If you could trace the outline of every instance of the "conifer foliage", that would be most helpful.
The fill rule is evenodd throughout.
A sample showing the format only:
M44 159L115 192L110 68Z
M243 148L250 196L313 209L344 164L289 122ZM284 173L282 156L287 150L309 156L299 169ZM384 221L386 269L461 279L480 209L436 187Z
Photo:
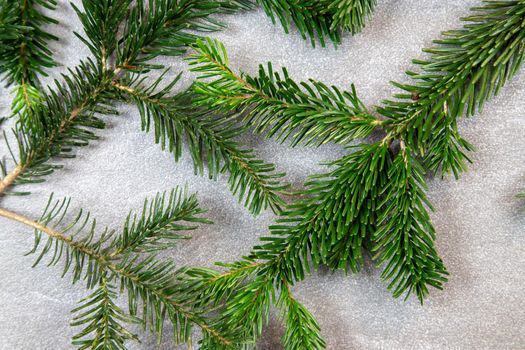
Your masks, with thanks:
M145 82L148 71L163 67L149 62L154 58L163 55L181 55L199 36L195 33L219 30L224 26L208 16L222 11L232 12L249 7L249 3L244 1L153 0L149 1L109 0L83 0L82 7L73 5L84 27L84 33L76 33L77 37L88 46L93 56L85 59L76 67L69 70L54 86L43 89L39 86L39 103L31 106L31 120L19 119L11 133L3 132L11 158L0 162L0 195L28 195L16 187L41 182L60 167L56 159L74 157L74 149L97 138L95 131L106 126L100 115L118 114L114 102L123 101L135 104L141 113L144 131L154 129L155 140L179 158L183 139L187 140L198 174L207 165L210 177L215 178L222 172L230 172L230 187L255 215L268 207L278 211L282 201L277 193L286 187L279 184L280 174L274 172L274 166L255 158L252 151L241 146L233 139L246 128L232 118L224 118L207 109L192 107L192 95L185 91L178 93L172 90L177 80L165 88L157 89L160 80L149 84ZM209 223L204 218L194 196L177 190L145 202L143 212L128 216L121 234L105 229L100 231L88 213L81 211L68 223L69 200L56 201L50 200L41 218L34 220L0 207L0 215L32 227L35 231L35 244L30 253L37 254L35 265L46 260L49 265L62 264L62 275L71 275L74 282L84 281L88 289L94 290L75 310L74 326L83 327L72 342L82 348L105 349L123 349L126 341L138 338L126 329L126 323L139 323L152 330L161 338L166 320L172 325L174 342L192 342L192 327L201 328L203 348L211 343L213 349L241 347L245 340L227 329L219 330L206 319L210 311L195 304L186 305L181 301L191 299L178 286L174 277L176 270L172 262L158 259L155 252L167 249L186 236L179 233L193 229L196 223ZM52 39L35 26L53 22L36 11L33 2L27 1L34 29L20 24L19 13L2 4L1 42L2 70L10 83L23 84L25 76L21 68L9 65L20 60L9 57L13 40L28 40L42 52L28 56L27 76L43 75L42 67L50 66L44 43L36 40ZM124 311L115 301L117 290L126 292L129 302L128 310ZM21 118L30 109L20 108L12 111Z
M363 108L355 92L344 92L315 81L295 83L284 69L282 73L273 72L271 65L260 67L258 74L235 73L229 66L225 49L221 43L211 40L196 42L196 52L188 61L204 79L195 84L194 91L202 96L196 102L220 108L229 113L236 113L256 131L281 140L292 139L291 146L303 143L316 145L331 141L346 144L369 135L373 131L382 136L380 141L348 148L354 152L332 163L331 172L311 177L303 194L308 197L286 206L276 224L270 228L270 232L243 262L230 265L230 270L222 274L229 284L215 285L222 277L210 277L198 271L189 273L193 278L214 283L206 297L230 295L223 317L232 317L240 328L246 319L260 324L264 320L253 316L266 310L272 298L249 299L266 294L270 283L278 290L303 279L307 273L321 263L335 269L358 271L364 252L370 251L379 266L383 266L382 277L395 297L415 294L422 303L429 293L428 287L442 288L448 274L435 246L435 233L428 212L432 207L426 197L425 174L435 172L457 176L464 170L473 146L461 137L457 128L457 120L464 115L471 115L499 90L516 72L523 62L525 46L525 1L485 1L483 6L472 8L473 14L463 19L466 23L462 29L443 32L443 39L435 40L435 46L426 50L430 55L428 59L413 61L421 68L419 72L406 72L413 82L408 84L393 83L402 90L375 111L382 117L377 119ZM252 330L250 322L245 331L255 338L260 334L260 326ZM312 331L305 335L313 339L319 337L314 327L301 326ZM242 287L236 291L225 288L235 284L236 279ZM278 306L286 313L286 304ZM316 324L310 318L305 325Z
M419 69L408 73L410 84L394 83L401 91L371 112L360 100L355 85L346 90L317 81L295 82L284 68L276 72L270 62L255 74L237 73L230 67L225 47L220 42L200 36L224 27L211 15L251 8L257 3L286 29L294 22L301 34L324 45L326 37L339 44L343 32L360 32L377 2L372 0L295 1L251 0L82 0L82 6L73 5L85 32L76 34L92 53L51 87L42 88L37 77L55 64L46 43L55 38L41 29L43 25L57 23L40 12L41 7L55 8L54 0L27 0L14 7L0 0L0 71L7 83L16 86L12 113L20 117L11 133L4 132L10 159L0 161L0 196L29 194L17 186L38 183L61 167L58 158L74 157L76 147L87 146L105 124L101 115L117 115L116 102L132 103L139 111L143 131L152 132L154 142L180 160L184 143L189 150L197 174L207 173L211 179L228 172L230 189L254 215L270 207L279 217L268 233L241 261L217 264L223 270L191 267L176 268L171 260L161 259L157 254L180 243L197 225L208 224L195 196L178 188L145 201L141 212L130 211L120 231L99 228L90 214L82 210L71 216L69 199L55 200L51 196L41 217L36 221L0 206L0 216L34 228L34 264L61 265L63 275L85 284L89 292L74 310L73 325L80 331L72 340L80 349L125 349L127 342L139 339L130 329L138 323L162 338L166 324L171 324L174 343L192 343L193 328L201 329L200 349L253 349L268 320L272 304L279 310L285 329L282 341L285 349L323 349L326 345L315 317L292 295L292 287L320 265L358 273L368 253L383 270L381 276L395 297L415 295L422 303L429 294L429 287L443 288L448 273L435 245L436 234L428 213L433 208L426 196L426 174L433 173L461 175L474 147L459 134L456 121L464 115L472 115L519 70L525 55L525 0L487 1L473 12L462 29L445 32L428 51L428 59L413 61ZM294 146L336 143L348 147L348 154L328 164L328 172L310 177L296 202L286 203L280 197L287 188L273 165L256 158L253 151L242 146L235 138L249 130ZM176 91L180 75L165 85L166 70L158 79L150 79L150 71L165 68L152 60L160 56L179 56L192 47L186 62L200 77L188 90ZM125 309L115 300L123 292L129 304Z
M246 128L231 118L218 120L212 112L206 109L191 109L191 97L186 92L176 93L171 91L177 80L164 89L157 89L160 80L148 85L144 81L149 70L164 67L149 62L159 55L181 55L198 37L194 31L207 32L222 29L222 24L208 17L213 13L245 8L248 4L231 1L198 1L194 0L176 1L168 0L140 1L134 6L129 0L105 1L83 0L83 10L76 10L84 26L85 34L76 34L90 49L94 57L85 60L63 77L65 83L57 81L55 85L42 99L42 103L33 112L35 119L30 125L19 125L15 132L19 156L13 156L12 160L17 166L9 172L5 163L0 163L4 177L0 183L0 193L22 194L9 191L10 185L39 181L60 166L50 162L52 156L75 156L71 151L74 146L84 146L96 137L93 130L104 127L104 122L93 113L115 114L114 102L123 100L137 105L141 112L144 131L154 130L155 141L174 154L176 160L180 159L182 135L189 141L190 151L195 163L196 173L203 173L203 164L207 162L210 178L216 178L219 173L230 172L230 187L255 215L269 207L278 212L282 203L280 193L287 187L278 183L283 174L276 172L273 165L257 159L251 150L243 148L232 139ZM117 34L122 21L126 24L123 35Z
M53 68L56 64L52 56L52 52L48 47L48 41L59 39L41 28L46 25L59 23L54 19L42 13L41 8L52 10L56 7L56 0L37 0L15 1L1 0L0 5L0 39L2 43L0 50L0 75L5 81L8 86L14 87L14 97L12 105L13 115L19 115L22 122L32 117L32 111L41 103L39 76L46 76L45 68Z
M322 47L325 46L325 38L330 40L336 45L340 43L343 33L347 32L355 34L361 31L365 25L366 20L370 17L378 0L256 0L263 8L266 13L271 19L273 23L279 22L287 34L292 23L296 26L303 39L309 38L313 47L318 39Z

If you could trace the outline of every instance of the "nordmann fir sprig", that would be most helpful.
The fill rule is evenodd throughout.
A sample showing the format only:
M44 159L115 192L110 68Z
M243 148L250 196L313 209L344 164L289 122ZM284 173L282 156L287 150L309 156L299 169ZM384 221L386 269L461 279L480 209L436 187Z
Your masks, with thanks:
M138 323L147 327L161 339L166 318L170 322L174 341L191 343L193 325L199 327L205 336L210 337L223 347L235 347L244 340L229 332L220 332L209 324L206 315L209 311L194 304L183 304L181 300L189 299L177 286L177 282L173 277L176 271L173 262L157 259L155 252L170 248L183 237L179 233L197 228L195 223L210 223L200 215L204 212L198 205L195 197L177 188L168 194L159 194L150 201L146 200L142 212L138 214L131 213L126 220L122 232L118 234L107 229L97 232L96 220L81 209L71 222L66 222L70 199L54 201L51 195L43 215L37 221L0 207L0 215L34 228L35 242L30 254L38 254L33 267L46 260L49 267L61 263L63 267L62 276L71 275L74 283L85 280L87 289L95 289L94 293L82 301L80 306L73 311L77 314L71 325L85 327L73 339L73 343L84 349L125 349L125 340L138 338L125 329L125 323ZM128 312L123 311L115 304L116 286L128 297Z
M46 25L59 23L56 20L44 14L40 8L52 10L57 6L56 0L30 0L18 1L0 0L0 77L4 80L7 87L13 88L12 114L19 117L20 122L30 125L33 117L33 111L38 108L41 102L41 95L40 91L41 85L39 76L47 76L46 69L55 67L56 63L52 57L52 53L48 46L49 41L59 39L42 28Z
M361 31L365 25L366 20L370 17L378 0L256 0L275 25L278 20L287 34L293 22L303 39L309 38L313 47L318 40L322 46L325 47L325 38L329 39L336 45L340 44L343 36L345 32L355 34Z
M229 270L222 274L204 269L189 269L183 276L194 280L187 288L209 286L197 298L204 303L215 303L222 298L227 297L227 305L219 319L233 327L243 328L246 335L257 339L265 325L270 303L276 303L275 290L286 293L288 286L304 279L306 274L322 263L334 269L358 271L366 251L373 252L376 263L384 268L382 276L395 296L415 294L422 303L429 293L428 286L443 288L447 272L435 248L435 232L428 214L431 205L426 197L425 173L430 172L451 173L457 176L466 169L467 153L474 149L457 131L457 120L464 115L471 115L501 88L517 71L523 62L525 47L525 1L485 1L483 6L474 8L463 29L444 32L433 48L425 50L430 54L428 59L414 61L421 72L406 72L413 80L412 84L393 83L404 91L376 109L382 118L376 118L361 105L352 86L352 92L344 92L316 81L297 83L291 79L285 69L280 73L261 66L258 75L236 74L229 68L225 48L214 40L198 41L188 63L206 79L195 84L194 91L200 95L199 103L240 115L246 124L270 137L275 136L282 141L289 139L292 145L334 142L345 144L370 135L374 131L385 135L378 141L349 148L354 152L330 164L333 170L328 173L311 177L303 193L306 197L286 207L275 225L270 227L270 235L243 260L232 264L222 264ZM315 320L309 314L299 332L298 324L287 324L284 340L286 349L298 349L301 341L310 341L311 348L323 347ZM283 313L288 312L282 303L277 303Z
M71 223L66 223L69 200L50 202L38 221L0 207L0 216L19 222L35 229L35 245L31 253L39 253L35 265L49 255L49 265L64 264L64 273L71 272L74 282L85 280L89 289L96 289L79 307L73 324L86 326L73 340L80 348L107 349L123 349L125 340L137 338L120 324L127 322L139 322L161 336L166 317L173 326L173 337L176 342L191 342L193 325L200 327L206 343L213 339L214 349L243 347L246 340L229 331L220 332L207 322L206 315L210 310L196 308L196 304L178 304L179 299L190 299L182 293L175 295L174 265L169 261L158 261L154 254L157 250L169 248L179 235L175 232L194 228L183 222L207 222L196 215L201 213L194 198L177 191L155 198L152 203L145 202L143 214L126 220L124 231L119 235L107 230L97 232L95 222L81 211ZM56 87L42 94L42 102L32 110L34 117L30 123L19 123L13 131L14 143L8 143L4 149L10 153L12 162L1 160L0 196L29 194L15 189L16 185L40 182L61 166L52 162L59 157L74 157L74 147L86 145L97 137L92 130L105 127L97 114L108 115L118 113L112 104L123 99L123 92L129 93L131 87L122 90L122 83L134 81L129 72L144 74L158 66L147 62L158 55L178 55L198 37L186 31L211 31L223 28L220 23L207 19L210 14L244 8L250 3L242 1L181 1L159 0L132 2L128 0L84 0L82 10L75 8L84 26L85 35L78 35L93 53L95 60L88 58L62 77L63 83L56 81ZM273 192L280 175L272 175L273 166L254 159L253 155L229 139L240 131L237 125L224 124L215 140L232 152L211 148L210 153L221 154L225 170L232 172L231 188L255 213L280 200ZM128 294L129 316L113 302L116 284ZM218 120L206 113L187 127L202 128ZM139 31L142 37L118 35L118 28L126 20L128 30ZM204 153L210 144L202 132L195 141ZM182 117L170 111L166 114L155 116L155 120ZM173 102L191 102L184 99L186 92L181 97L173 96ZM206 158L199 158L196 163L201 165Z
M15 132L20 156L11 157L16 166L9 171L5 162L1 162L2 178L0 182L0 194L24 194L10 191L10 185L39 181L60 166L50 163L50 159L55 156L72 157L72 146L83 146L96 137L90 129L103 128L105 123L93 113L114 114L113 102L123 100L136 104L141 109L148 106L148 124L143 113L143 129L148 131L152 122L156 141L164 144L161 138L167 137L167 143L179 146L167 148L174 153L176 161L180 158L180 140L173 139L182 132L192 139L190 151L194 160L197 173L202 173L203 163L208 162L209 177L214 178L221 172L230 172L230 187L255 215L269 206L277 212L283 204L279 194L286 188L278 183L283 174L275 172L274 166L254 158L251 150L246 150L231 139L244 129L232 119L218 124L215 116L207 110L196 109L191 113L200 117L190 119L181 113L173 114L174 108L164 110L151 103L161 96L172 105L181 102L192 104L185 91L179 96L170 90L154 91L158 83L144 87L142 78L148 71L163 66L148 63L159 55L179 55L199 37L187 31L192 30L207 32L222 29L222 24L207 18L212 14L222 10L224 5L227 11L248 6L242 2L224 1L162 0L140 1L133 7L130 0L104 1L84 0L83 4L84 12L76 9L84 26L85 35L77 34L89 47L96 60L87 59L63 77L66 86L56 81L56 87L43 97L42 105L34 111L37 120L29 127L19 126ZM119 37L117 28L125 20L124 33ZM135 92L140 91L142 100L138 99ZM131 82L136 86L125 86ZM186 122L181 122L178 118L184 118ZM143 104L145 98L149 104Z
M311 179L304 194L311 196L284 208L281 222L271 228L273 235L244 260L224 265L229 271L222 273L207 269L185 269L179 272L177 283L165 285L181 303L192 306L193 310L209 310L227 303L219 317L211 318L172 307L170 317L176 327L178 340L183 339L191 322L202 327L204 335L200 348L209 349L233 348L250 346L262 331L272 302L277 304L287 325L283 341L287 349L322 348L324 344L314 317L292 297L288 288L321 262L335 268L359 269L364 250L376 250L376 260L387 264L382 277L390 281L395 295L414 292L421 298L428 294L427 285L441 287L445 270L433 246L433 231L426 209L428 205L424 192L424 171L433 164L426 156L430 150L421 139L409 140L411 121L425 113L422 107L397 119L383 112L387 120L375 118L360 103L355 90L347 93L315 81L300 87L283 72L282 79L269 68L260 80L261 91L244 91L236 88L227 98L235 100L236 91L243 91L239 99L251 99L251 103L233 105L227 113L249 112L249 107L256 107L259 99L264 99L267 105L247 117L259 132L270 131L284 140L290 137L298 144L318 144L324 142L338 142L344 144L382 130L386 135L376 143L359 145L355 152L333 163L334 171ZM508 68L511 60L516 67L522 62L523 44L522 39L523 1L487 2L480 15L471 18L475 23L466 27L462 37L481 25L487 25L477 34L493 36L503 34L504 44L495 50L478 50L493 58L491 67L505 67L502 83L515 72ZM157 68L144 60L132 65L133 49L138 44L132 37L127 48L113 49L104 44L119 41L102 39L101 35L93 47L107 47L99 52L116 52L116 65L108 64L110 55L95 55L97 62L84 63L109 78L104 89L88 95L110 102L114 99L132 99L132 95L150 87L141 83L132 86L121 83L135 80L126 72ZM453 81L454 69L464 64L491 74L476 57L462 54L442 66L436 63L446 54L441 52L432 58L422 71L432 72L416 84L420 92L403 94L395 110L423 102L427 82ZM94 230L78 236L76 241L60 236L59 228L53 228L3 209L3 214L37 229L38 246L43 233L69 246L75 257L88 253L99 264L96 253L106 247L112 235L103 234L104 242L89 238ZM110 302L114 287L95 265L89 265L97 274L87 281L99 283L97 289L85 302L97 304L93 316L103 312L121 315L121 311ZM100 332L86 339L90 329L105 329L114 324L115 318L106 317L105 321L88 324L75 340L88 348L114 338L115 349L133 335L121 327L109 337L100 337ZM147 258L143 268L124 264L121 272L131 271L140 275L141 286L128 285L126 289L135 293L152 281L151 286L160 284L165 266ZM156 34L165 38L153 45L174 54L189 43L158 28ZM439 105L441 94L452 98L455 86L444 84L427 100L427 104L436 102L446 113L441 118L455 119L463 113L449 115L448 102ZM2 192L9 188L26 169L22 166L9 173L3 164ZM155 27L147 18L160 18L168 8L159 3L152 11L161 11L150 17L143 15L145 8L135 9L135 19L145 20L147 26ZM99 106L90 97L66 114L74 120L84 111ZM52 145L71 124L65 123L49 133L57 136L48 139ZM463 159L453 144L453 136L442 141L454 155L453 159ZM113 16L102 10L95 21L103 28ZM455 42L446 52L461 52L466 43ZM247 79L233 75L247 89L253 88ZM93 12L98 2L88 1L83 7ZM217 99L214 109L224 105L219 94L207 102ZM148 316L155 329L159 318L153 313ZM141 112L144 123L154 118L153 114ZM61 87L67 93L49 93L67 100L68 88ZM142 53L154 58L159 52L140 49ZM42 169L33 176L42 176L55 168ZM66 142L75 145L83 144L90 139L83 133L83 142ZM220 77L221 84L227 84L229 73ZM482 94L473 101L482 101L490 96ZM220 71L228 64L223 62L213 70ZM161 298L163 303L174 304L172 299ZM52 247L47 244L41 248L48 253ZM109 256L121 259L114 249ZM277 113L264 113L265 108L274 109ZM475 85L471 88L477 93L482 86ZM431 125L438 124L439 118L432 118ZM506 59L501 59L501 52L508 52ZM403 211L396 210L396 204L402 204ZM102 266L108 271L116 273L110 266ZM395 103L386 103L385 110L392 107ZM163 295L152 293L150 300ZM462 89L458 94L472 95ZM83 324L84 315L76 318ZM125 321L138 321L132 316ZM316 140L315 133L320 133L320 140ZM345 127L346 133L336 132ZM125 276L120 282L127 284Z

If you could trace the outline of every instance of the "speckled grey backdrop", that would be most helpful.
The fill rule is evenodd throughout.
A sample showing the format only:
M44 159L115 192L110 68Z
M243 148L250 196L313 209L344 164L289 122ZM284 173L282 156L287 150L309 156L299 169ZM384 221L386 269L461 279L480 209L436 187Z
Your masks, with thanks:
M525 74L524 70L480 114L461 123L463 134L479 148L469 172L458 181L434 179L429 181L429 196L437 209L432 216L438 232L437 246L452 276L443 292L434 292L422 308L413 298L407 302L392 299L379 279L379 272L369 265L360 275L348 276L319 271L295 288L297 296L319 320L330 349L517 349L525 347L525 257L524 246L525 204L514 197L519 188L525 187ZM120 117L108 119L109 128L101 133L101 139L78 152L78 158L65 162L65 167L44 184L33 186L31 197L2 199L2 205L34 217L38 216L50 192L74 198L74 207L89 208L103 225L119 228L129 208L139 208L144 197L186 182L191 190L198 191L200 201L216 224L195 231L193 240L183 243L171 255L181 265L210 265L215 261L233 261L248 252L274 217L268 212L255 219L229 194L225 177L216 182L194 176L188 157L178 163L152 143L152 136L140 133L138 115L132 108L122 107ZM226 42L233 68L254 72L258 64L270 60L277 66L285 65L296 79L316 78L345 89L354 81L364 102L371 106L391 94L390 80L402 80L412 58L422 57L421 48L428 45L443 30L458 26L458 17L467 15L469 7L478 4L478 0L380 0L374 17L361 35L345 38L340 48L313 49L295 33L286 36L259 11L224 17L229 29L214 36ZM0 218L0 349L69 349L73 330L68 326L71 308L86 292L81 286L71 287L69 279L59 279L57 268L31 268L31 258L22 256L31 245L31 231L24 227ZM308 175L322 171L319 162L345 154L340 147L328 146L317 149L291 148L249 136L244 141L256 148L259 155L288 173L289 181L299 185ZM51 46L61 67L53 71L52 77L74 65L89 53L71 33L81 27L68 3L60 0L57 15L62 25L49 28L63 39ZM261 341L261 350L277 349L282 331L275 318ZM169 340L157 347L153 336L141 332L143 343L129 346L134 349L174 349ZM176 71L186 68L179 58L164 61ZM0 106L5 115L10 97L2 90ZM6 154L5 146L0 144L0 157ZM186 74L185 85L192 79Z

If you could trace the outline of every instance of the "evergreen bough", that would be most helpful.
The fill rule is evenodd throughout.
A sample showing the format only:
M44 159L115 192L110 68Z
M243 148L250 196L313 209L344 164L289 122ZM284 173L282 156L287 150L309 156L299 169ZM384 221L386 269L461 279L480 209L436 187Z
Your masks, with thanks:
M247 336L259 337L264 319L259 315L265 313L273 299L267 291L275 289L283 291L290 285L304 279L306 274L321 264L337 269L356 272L363 263L364 252L371 252L378 266L383 266L382 277L395 297L415 294L422 303L429 293L428 287L442 288L448 273L435 247L435 232L428 213L432 207L425 195L427 173L453 174L457 178L469 162L468 153L475 148L458 133L457 124L459 117L472 115L515 74L523 62L525 53L525 0L515 1L485 1L483 6L472 9L473 15L462 19L468 23L461 29L444 32L443 39L436 40L427 60L414 60L420 72L406 72L413 82L406 84L392 83L402 91L370 113L359 100L354 87L349 92L314 81L296 83L290 78L286 69L276 73L270 64L260 67L257 75L237 74L229 67L225 47L220 43L210 39L196 41L196 52L188 60L194 71L201 73L202 80L195 84L194 91L201 95L195 102L239 115L256 132L283 141L290 138L290 145L336 142L348 146L353 153L330 163L332 171L314 176L306 183L305 198L286 206L267 237L243 261L230 265L230 270L222 275L234 281L215 285L222 278L204 273L191 273L191 277L213 284L205 293L211 301L229 294L224 318L233 319L240 326L245 322ZM310 327L287 324L287 331L293 332L299 328L312 330L308 335L312 340L318 338L313 317L304 322ZM374 142L351 146L350 142L371 136L373 132L384 135ZM287 348L295 347L286 333Z
M278 21L281 25L287 34L292 22L303 38L304 39L309 38L313 47L318 39L322 47L325 46L325 38L331 40L335 46L341 43L342 36L346 32L353 34L359 33L365 25L366 20L370 17L378 0L256 0L270 18L274 24Z
M55 24L59 23L54 19L45 15L36 8L38 6L53 10L56 6L56 0L36 0L14 1L1 0L0 5L0 39L2 43L0 50L0 75L6 82L8 86L13 86L14 90L13 94L12 113L19 116L22 122L32 123L33 109L35 110L41 102L39 75L46 76L45 69L57 66L52 56L52 52L48 47L48 41L53 40L58 40L58 38L42 29L43 25Z
M203 268L176 268L170 260L160 260L155 253L169 248L188 236L180 234L206 222L195 196L178 189L145 201L142 213L130 213L121 232L97 229L96 221L82 210L68 222L69 199L50 200L38 221L0 207L0 215L34 228L36 262L63 266L63 275L70 274L74 282L84 281L90 293L74 311L73 325L82 328L72 341L81 349L124 349L126 341L138 338L125 327L129 323L142 324L161 337L166 319L173 325L173 341L191 343L193 326L201 329L203 336L199 343L201 349L253 349L275 304L286 326L283 342L286 349L320 349L326 346L315 318L293 296L290 288L320 264L357 273L368 251L383 270L382 276L395 297L414 294L423 302L431 287L442 288L448 273L434 245L435 233L427 211L432 208L426 196L426 173L461 175L473 147L457 131L457 119L474 113L516 73L524 59L525 1L486 1L467 19L463 29L444 32L425 60L414 61L420 70L406 73L413 79L409 84L393 83L402 91L371 112L361 102L353 85L348 92L315 80L296 83L285 70L275 72L271 64L261 66L257 75L237 74L230 68L223 44L194 34L219 30L223 26L209 15L254 7L250 0L102 0L82 0L82 9L75 7L86 33L77 35L93 53L52 87L43 90L37 77L55 64L46 43L56 38L41 30L42 25L56 22L40 13L36 5L54 8L54 1L34 0L11 6L0 0L0 72L15 89L12 114L19 117L8 145L12 161L1 161L0 195L28 195L14 186L40 182L61 166L53 161L61 157L74 157L74 149L96 139L95 130L106 126L98 115L116 115L115 102L122 101L138 106L144 131L153 131L155 142L179 159L184 141L189 147L197 174L206 171L211 178L228 171L231 189L254 215L270 206L280 217L250 254L237 262L217 264L226 271ZM294 146L336 143L348 146L349 154L331 163L329 172L311 177L299 200L286 205L280 196L286 189L273 165L255 158L252 151L241 146L234 138L250 129ZM342 31L359 32L376 2L355 0L311 2L258 0L272 19L278 18L286 30L293 21L303 36L324 42L325 36L338 44ZM178 77L162 89L163 76L151 82L147 73L164 67L150 62L158 55L180 56L191 45L195 51L187 60L202 77L189 90L174 93ZM126 292L129 303L126 311L115 303L119 291ZM355 140L370 140L354 146Z
M10 160L0 160L0 195L28 195L28 191L19 191L18 185L37 183L61 167L56 159L74 157L74 149L97 138L95 131L106 126L100 115L116 115L115 103L121 101L135 104L142 114L144 131L154 130L155 140L173 152L177 160L180 156L182 136L188 139L197 174L203 172L203 164L207 164L209 176L215 178L219 173L227 171L231 173L231 188L255 215L270 206L277 211L282 202L277 193L286 186L278 184L282 174L274 173L274 166L255 158L251 150L243 148L233 138L246 128L231 118L221 119L206 109L192 107L190 92L174 93L172 89L177 80L162 89L157 89L160 79L148 86L144 81L149 71L163 67L149 62L160 55L181 55L198 37L197 32L208 32L222 29L223 25L209 16L216 13L237 11L250 5L245 1L152 0L135 2L130 0L83 0L81 9L73 5L84 27L84 34L75 33L89 48L93 56L85 59L47 90L39 89L39 103L15 97L21 108L13 108L13 114L20 117L11 133L3 132ZM202 345L213 344L213 349L241 347L245 340L229 330L218 331L208 322L207 314L213 310L201 308L196 304L182 306L181 300L190 299L176 284L176 269L172 262L157 259L156 252L172 247L181 237L178 232L195 228L191 223L207 223L193 195L174 190L170 195L162 194L145 204L142 214L129 214L121 234L106 230L97 230L95 221L82 211L67 223L69 200L57 201L50 200L41 218L34 220L0 207L0 215L35 228L35 244L31 252L38 254L35 265L48 258L48 265L64 265L63 275L72 274L73 282L84 281L87 288L94 290L75 311L73 325L84 327L72 342L82 348L107 349L122 349L127 339L137 339L125 327L125 323L140 323L161 336L166 318L173 325L173 341L191 343L193 326L199 327L203 335ZM1 2L3 16L0 38L12 40L28 40L34 43L42 37L38 28L27 28L15 12L6 12L9 8L7 2ZM11 41L2 40L0 50L6 63L0 67L9 84L23 84L24 80L17 81L18 67L12 67L7 63L24 60L23 51L13 51ZM42 58L38 53L29 57L28 75L46 74L38 64ZM127 293L129 305L126 313L114 303L117 288ZM33 2L27 2L33 18L47 18L38 12ZM38 46L45 53L46 42Z

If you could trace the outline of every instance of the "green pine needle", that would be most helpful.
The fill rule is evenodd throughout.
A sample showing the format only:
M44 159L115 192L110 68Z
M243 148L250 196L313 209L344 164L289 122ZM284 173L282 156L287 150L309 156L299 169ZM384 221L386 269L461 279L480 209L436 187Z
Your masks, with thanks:
M301 36L305 39L309 38L313 47L318 39L322 47L325 47L325 38L329 38L336 46L341 43L342 35L345 31L355 34L361 31L364 26L366 21L371 14L376 4L377 0L265 0L257 0L274 24L278 20L287 34L292 23L296 26Z
M319 145L332 142L346 144L356 139L367 137L382 123L369 113L363 103L359 100L355 87L351 86L351 91L341 91L335 86L329 87L320 82L313 81L297 83L290 78L284 67L281 75L273 70L270 62L266 69L260 65L258 76L253 77L243 73L236 75L228 66L228 58L225 47L220 42L207 38L206 41L198 40L194 47L196 52L187 59L193 71L198 72L200 81L196 82L193 89L198 96L195 102L224 110L237 112L243 116L244 123L254 128L256 133L266 133L267 137L273 137L282 142L291 138L291 145Z
M79 302L81 305L71 312L77 314L71 323L72 326L85 326L82 330L73 337L73 345L77 345L80 350L88 349L105 350L126 350L125 341L132 340L138 341L138 337L127 330L122 326L122 323L134 324L142 322L137 318L128 315L113 302L117 297L114 286L108 283L107 277L103 276L99 286L92 294Z
M457 119L464 115L471 116L491 97L497 94L507 81L515 75L525 58L525 31L524 24L525 0L517 1L484 1L484 6L473 8L473 15L462 19L467 22L462 29L443 32L443 38L435 41L435 46L424 51L430 54L428 60L414 60L422 72L406 72L413 79L411 84L393 84L403 90L394 100L387 100L378 111L389 119L387 124L392 133L404 139L409 146L425 157L426 166L433 171L440 171L444 174L451 172L457 177L466 169L466 162L470 162L467 153L474 150L473 146L461 137L457 128Z
M279 182L284 174L275 172L275 166L255 158L252 150L243 149L234 139L247 129L239 125L234 116L222 116L212 109L193 107L193 94L185 92L178 94L172 94L172 89L179 79L180 75L160 91L156 88L163 79L163 75L149 86L143 86L143 79L137 76L114 86L124 99L137 105L141 116L143 130L148 131L153 128L155 140L163 148L174 154L175 160L179 160L182 154L184 140L193 160L196 173L202 174L205 164L210 178L215 178L221 173L226 171L230 173L229 184L231 190L253 214L257 214L269 207L276 212L280 211L284 203L279 194L288 187Z

